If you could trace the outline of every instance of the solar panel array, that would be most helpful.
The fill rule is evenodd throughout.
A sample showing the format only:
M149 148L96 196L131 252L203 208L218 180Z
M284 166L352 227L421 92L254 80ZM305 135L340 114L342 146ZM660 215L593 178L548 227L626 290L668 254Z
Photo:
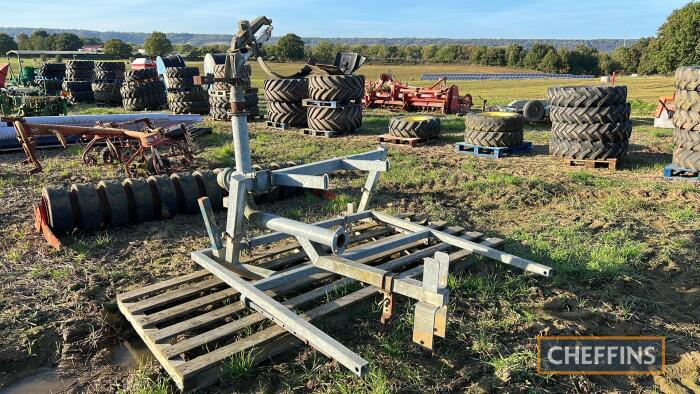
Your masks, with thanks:
M437 80L445 77L449 80L492 80L501 79L505 80L524 79L591 79L596 77L592 75L554 74L556 73L496 73L492 74L476 73L446 73L442 74L436 73L428 73L422 75L421 79L426 81Z

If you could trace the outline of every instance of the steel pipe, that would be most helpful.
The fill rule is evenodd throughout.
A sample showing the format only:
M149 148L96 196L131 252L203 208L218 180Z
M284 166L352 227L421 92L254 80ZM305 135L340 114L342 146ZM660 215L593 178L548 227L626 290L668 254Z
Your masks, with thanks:
M294 236L307 239L313 242L328 246L334 254L342 254L346 248L349 238L345 227L341 226L335 231L290 219L284 218L276 215L255 210L247 205L245 211L245 217L252 223L260 227L269 229Z

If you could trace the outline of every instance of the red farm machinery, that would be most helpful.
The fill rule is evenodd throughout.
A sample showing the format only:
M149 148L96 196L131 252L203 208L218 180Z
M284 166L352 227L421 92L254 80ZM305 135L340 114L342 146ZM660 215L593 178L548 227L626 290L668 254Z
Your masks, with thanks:
M427 87L418 87L410 86L406 83L398 80L391 74L380 74L378 81L366 81L365 94L363 101L366 108L377 108L377 107L410 111L439 111L444 114L466 113L473 105L472 96L468 94L460 97L457 85L447 86L447 79L443 77L434 84Z

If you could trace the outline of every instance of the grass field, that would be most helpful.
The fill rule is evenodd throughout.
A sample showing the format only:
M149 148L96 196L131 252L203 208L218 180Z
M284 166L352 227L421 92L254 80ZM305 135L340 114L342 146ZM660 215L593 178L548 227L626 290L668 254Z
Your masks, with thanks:
M536 146L533 153L496 161L455 154L453 144L463 138L463 118L444 115L441 141L418 149L390 146L391 170L381 178L372 206L380 211L424 213L435 219L507 239L504 250L554 267L556 275L540 279L480 258L466 274L451 277L450 318L447 338L438 342L434 352L427 352L411 344L410 303L401 299L399 308L404 317L387 334L379 334L377 310L360 313L332 330L333 336L372 363L369 377L362 380L307 347L254 368L230 359L231 373L205 392L322 392L329 393L450 392L651 392L682 393L700 390L700 281L700 189L695 183L663 181L661 169L671 161L672 132L651 127L655 98L672 93L671 77L623 78L618 83L627 85L634 112L630 150L620 171L569 169L548 155L549 126L527 124L524 136ZM26 177L19 154L0 155L0 255L2 276L0 290L0 388L47 365L75 379L72 391L161 393L175 390L157 363L130 369L114 364L114 345L135 334L115 306L115 294L198 269L188 254L207 245L206 235L199 216L179 216L172 220L64 238L65 251L55 252L31 230L31 203L38 199L41 187L124 177L119 168L113 166L85 167L81 162L79 149L41 151L45 172ZM663 376L540 376L535 373L536 335L662 335L667 337L667 373ZM394 113L382 110L366 111L361 133L336 139L321 139L272 130L259 123L251 123L251 148L255 163L301 160L308 162L373 149ZM331 178L333 187L341 192L335 202L307 196L265 206L266 210L314 221L358 196L364 179L346 175ZM503 104L515 98L544 97L547 86L567 84L571 81L524 81L459 82L460 90ZM196 168L215 168L233 163L229 124L207 121L215 133L199 140ZM421 72L476 71L468 66L367 66L361 70L369 79L391 69L400 79L418 81ZM72 110L77 113L100 113L105 109L79 105ZM298 65L273 65L275 72L292 72ZM262 73L254 68L254 85L262 85ZM221 224L225 214L216 215Z

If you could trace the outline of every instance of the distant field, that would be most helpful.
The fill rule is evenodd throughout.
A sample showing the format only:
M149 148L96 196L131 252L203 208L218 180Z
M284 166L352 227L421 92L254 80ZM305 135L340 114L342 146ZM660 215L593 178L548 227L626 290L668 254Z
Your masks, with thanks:
M528 98L545 98L547 88L552 86L571 85L593 85L599 83L598 79L570 80L500 80L474 81L449 81L458 86L461 94L468 93L472 95L476 104L480 106L483 101L479 98L487 99L490 104L503 105L515 99ZM360 70L368 79L375 80L382 73L391 72L399 79L417 86L428 86L434 82L420 80L421 75L425 73L449 73L453 72L474 73L533 72L533 71L500 67L451 64L432 64L430 65L365 65ZM673 95L673 77L655 76L653 77L623 77L618 79L618 84L627 85L629 89L629 100L632 104L634 115L649 115L655 106L659 97ZM302 67L304 63L270 63L270 67L276 72L285 75L293 74ZM256 62L251 62L253 70L253 86L262 88L266 76ZM27 59L25 65L36 66L40 63L39 59ZM203 69L203 62L191 62L187 64ZM17 62L11 62L15 68Z

